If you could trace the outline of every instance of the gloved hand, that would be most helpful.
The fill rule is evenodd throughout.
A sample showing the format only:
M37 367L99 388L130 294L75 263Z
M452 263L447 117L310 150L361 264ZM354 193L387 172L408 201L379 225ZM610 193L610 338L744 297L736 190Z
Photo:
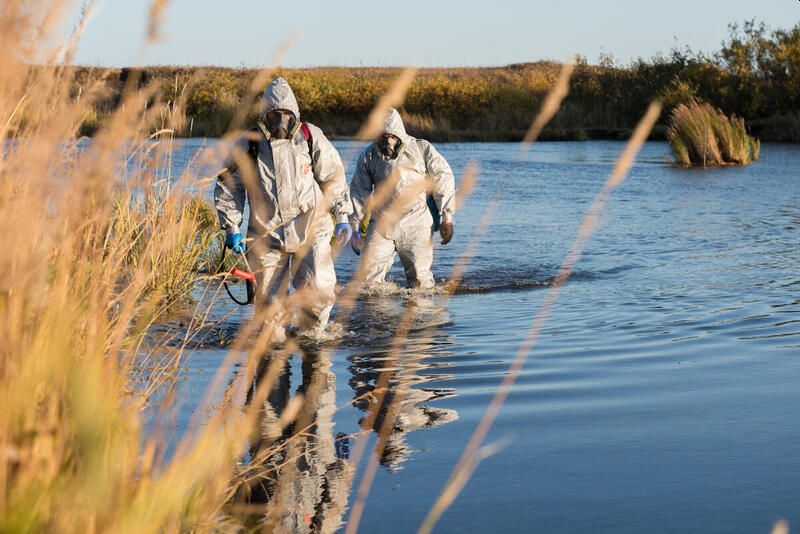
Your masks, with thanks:
M235 233L233 234L228 234L225 243L226 247L232 250L236 253L244 253L246 250L246 245L244 237L241 233Z
M360 232L356 232L352 237L350 243L352 249L356 255L360 256L361 252L363 249L365 244L365 240L362 236Z
M337 223L335 226L335 235L336 239L340 246L346 245L351 239L353 232L351 227L349 223L344 222L342 223Z
M446 245L452 240L454 233L454 225L452 221L449 221L440 223L439 232L442 239L441 244Z

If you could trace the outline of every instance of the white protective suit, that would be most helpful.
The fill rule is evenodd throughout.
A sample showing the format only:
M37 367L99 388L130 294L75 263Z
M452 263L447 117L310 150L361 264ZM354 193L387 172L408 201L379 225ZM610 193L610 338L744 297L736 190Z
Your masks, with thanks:
M215 190L215 202L222 228L229 234L240 233L246 197L250 208L247 236L247 259L257 279L256 313L268 304L276 305L275 325L280 328L284 311L279 304L291 281L298 293L299 306L303 313L301 325L305 328L322 328L327 324L335 298L334 290L336 281L330 243L334 226L330 213L334 215L337 223L347 222L352 208L342 162L337 151L318 127L307 123L311 144L301 127L298 103L288 83L279 76L265 90L263 98L262 121L268 112L278 109L293 111L298 123L289 139L269 139L264 127L258 133L257 156L255 170L246 137L236 143L228 170L218 178Z
M356 233L366 215L366 205L371 198L382 200L371 207L371 215L363 258L366 283L382 281L391 267L396 252L399 254L409 286L430 289L435 284L431 270L433 255L433 218L427 204L427 191L431 192L442 222L452 222L455 211L455 179L449 164L429 142L408 135L398 112L391 108L385 121L384 132L397 136L403 144L397 157L393 160L382 154L375 142L361 153L350 186L354 209L350 221ZM381 217L389 218L381 224Z

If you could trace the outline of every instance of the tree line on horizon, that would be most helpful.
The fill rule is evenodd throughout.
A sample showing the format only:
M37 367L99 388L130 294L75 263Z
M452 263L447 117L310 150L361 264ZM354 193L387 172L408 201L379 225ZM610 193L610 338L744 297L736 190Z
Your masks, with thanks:
M751 21L729 25L729 36L713 54L694 52L687 47L622 65L605 55L597 64L590 64L585 56L578 56L569 95L541 138L552 139L626 138L652 98L660 98L667 109L653 135L656 139L666 136L666 118L674 107L699 99L745 120L752 134L765 141L800 142L800 23L787 30L770 30L763 24ZM410 132L440 141L516 141L522 138L546 93L558 75L560 64L551 60L498 67L431 68L419 69L401 110ZM154 85L159 89L149 105L165 106L165 112L183 115L178 136L217 137L225 133L236 110L247 103L242 101L258 69L214 67L147 67L139 69L113 69L94 67L75 67L73 94L79 97L84 87L99 83L104 87L81 127L81 133L90 136L121 101L123 90L134 75L139 88ZM384 67L315 67L277 70L291 84L300 103L303 119L323 127L333 138L353 136L380 96L389 88L401 69Z

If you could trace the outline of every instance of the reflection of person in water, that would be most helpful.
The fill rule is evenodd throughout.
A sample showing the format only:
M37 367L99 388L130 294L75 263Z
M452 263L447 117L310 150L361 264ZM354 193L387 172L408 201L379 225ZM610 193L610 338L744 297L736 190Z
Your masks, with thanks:
M391 470L397 470L413 451L406 442L406 434L416 430L435 427L455 420L459 417L455 410L431 406L426 402L443 396L435 391L421 389L420 385L442 379L442 375L427 375L416 372L438 365L424 360L432 356L431 352L435 347L438 353L443 344L441 338L433 339L432 334L441 318L441 313L426 315L421 309L416 316L416 325L422 327L421 332L417 332L406 342L406 348L401 355L395 354L397 361L391 361L389 350L375 351L350 357L352 375L349 383L354 392L353 405L366 413L360 422L363 430L371 430L379 433L388 417L390 425L385 446L381 454L380 463ZM397 324L398 317L388 317L392 313L378 300L365 303L365 309L359 311L379 320L380 324ZM372 394L382 373L392 373L385 395Z
M288 361L276 361L281 368L264 406L259 435L252 443L250 451L254 463L263 462L263 469L258 479L253 481L242 498L251 504L266 503L266 530L281 532L332 532L339 528L347 503L352 467L346 459L343 434L334 439L333 428L333 415L335 411L335 377L330 370L330 361L325 353L304 353L302 365L302 381L296 392L300 402L295 421L280 430L281 417L290 405L291 372ZM260 364L255 377L256 385L262 380L274 359L266 358ZM251 391L248 403L254 398Z
M357 400L353 404L365 412L377 409L377 416L370 430L380 431L388 414L395 418L379 462L391 470L397 470L413 451L406 442L406 434L416 430L435 427L455 420L459 417L455 410L430 406L424 403L436 397L435 393L413 387L414 384L425 383L427 379L417 376L400 375L391 385L379 406L373 405L378 402L373 395ZM374 368L371 363L363 366L354 361L350 369L353 373L350 383L356 399L375 389L375 382L381 370Z

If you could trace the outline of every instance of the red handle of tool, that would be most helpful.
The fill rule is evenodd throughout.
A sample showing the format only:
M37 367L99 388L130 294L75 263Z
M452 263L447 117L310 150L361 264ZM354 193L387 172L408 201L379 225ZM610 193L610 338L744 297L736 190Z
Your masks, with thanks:
M256 281L255 276L253 273L241 270L241 269L234 267L230 272L232 275L248 281L254 282Z

